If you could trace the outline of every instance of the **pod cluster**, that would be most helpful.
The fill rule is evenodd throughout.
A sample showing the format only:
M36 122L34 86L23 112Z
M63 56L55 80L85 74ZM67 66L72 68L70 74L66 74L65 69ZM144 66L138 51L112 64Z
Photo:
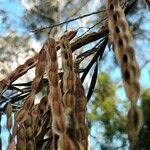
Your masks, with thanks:
M86 116L85 118L87 100L84 94L84 89L80 81L75 72L74 61L72 56L71 45L69 41L75 36L76 32L72 31L61 37L59 42L55 41L54 39L49 37L47 41L44 44L37 58L31 59L30 64L28 60L23 66L19 67L8 77L7 76L8 81L7 85L9 85L23 73L28 70L31 66L36 64L35 75L31 85L31 91L29 95L25 98L23 103L21 109L16 112L14 118L14 125L12 125L12 107L9 102L6 108L7 120L7 128L9 132L9 144L7 149L30 150L40 150L49 147L49 149L68 150L86 150L88 145L87 139L88 135L88 129L86 123ZM41 90L40 86L42 85L41 82L45 73L48 79L47 92L40 100L39 104L35 104L35 100L37 93ZM59 77L58 68L58 60L57 51L58 47L61 48L62 69L63 73L63 77L61 78ZM61 81L62 85L59 85Z
M66 132L67 130L64 113L64 108L62 102L62 96L60 87L59 83L58 68L57 55L55 39L49 38L49 42L46 48L45 49L47 53L47 63L48 73L49 90L48 101L50 105L52 114L52 128L53 132L59 136L58 145L58 149L68 149L73 150L74 148L74 146L72 142L68 136Z
M117 61L121 68L121 70L124 86L126 93L131 103L131 107L128 114L128 127L129 131L128 136L129 134L129 140L131 144L131 147L135 147L137 140L138 133L139 129L139 114L136 106L138 98L139 98L140 94L140 89L139 80L140 74L139 67L136 60L133 45L133 39L127 22L125 16L124 12L119 3L119 0L105 0L105 4L107 12L108 18L108 26L110 34L110 40L113 44L116 57Z

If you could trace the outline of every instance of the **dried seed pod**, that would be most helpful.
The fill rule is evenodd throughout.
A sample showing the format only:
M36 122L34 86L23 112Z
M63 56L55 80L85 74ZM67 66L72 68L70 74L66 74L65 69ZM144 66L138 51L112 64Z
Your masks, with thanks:
M34 131L36 144L37 143L40 141L42 140L40 139L44 139L45 134L46 136L47 131L47 127L50 123L51 126L51 116L49 115L52 115L48 112L41 118L44 120L42 126L41 124L41 128L39 129L35 129ZM51 131L50 132L51 134Z
M45 63L45 58L46 54L44 49L43 48L40 52L40 53L37 65L36 66L36 72L35 70L36 75L32 82L32 86L31 84L32 88L30 89L32 89L28 97L26 98L24 103L21 109L21 110L18 111L16 115L16 121L20 123L26 120L27 118L27 116L32 107L34 103L35 95L39 90L38 88L41 81L43 77L45 69L46 61ZM42 69L38 68L40 67L44 67ZM42 71L44 72L41 72Z
M12 126L12 115L11 117L12 113L12 107L11 103L8 103L6 108L7 122L7 127L10 133L10 130Z
M9 132L9 137L8 144L9 142L7 149L12 150L16 147L15 146L14 138L11 133L12 123L12 107L11 103L8 103L6 108L7 122L7 128Z
M63 76L63 99L65 112L65 116L67 124L67 132L69 136L76 146L77 148L78 146L76 136L75 121L76 123L75 105L75 100L74 96L75 92L76 84L75 85L76 79L76 75L74 69L74 64L72 55L71 46L69 42L65 36L61 39L60 43L61 51L62 62Z
M20 125L17 130L17 140L16 149L19 150L26 150L26 131L23 125Z
M71 140L68 138L67 133L66 135L65 133L61 135L58 141L58 149L61 150L75 150L75 149L74 145L73 145Z
M19 110L17 113L16 111L15 118L15 122L18 123L22 123L27 119L28 115L28 112L24 109Z
M134 124L136 119L138 119L138 114L136 110L136 104L138 99L140 95L140 87L139 82L140 72L139 67L136 61L133 46L133 39L131 34L123 11L119 3L119 0L105 0L105 4L107 12L108 18L108 25L112 42L114 45L116 57L121 68L122 76L126 93L131 103L131 108L129 112L128 122L129 126L128 125L129 133L129 139L132 149L136 144L137 140L137 136L139 131L136 126L138 126L139 122L137 121L136 125Z
M50 117L49 116L51 115L47 115L50 113L48 111L49 109L47 101L47 96L44 96L41 100L37 107L37 113L34 123L35 121L34 126L34 132L35 136L39 136L39 134L44 135L40 132L42 132L42 130L45 130L43 128L47 129L46 128L46 127L49 121L50 121ZM38 138L37 139L38 141Z
M136 146L138 138L138 134L141 128L141 119L142 121L141 116L139 110L137 109L135 105L131 104L133 105L130 109L128 113L128 134L130 142L132 143L131 148L132 149L134 149Z
M24 125L26 130L26 141L27 149L31 149L35 150L36 148L35 140L33 127L32 122L32 117L31 112L28 116L28 118L24 121Z
M69 144L67 143L63 142L61 142L65 139L61 138L64 134L66 139L69 139L70 142L68 143L70 144L73 145L71 141L66 133L66 125L64 116L63 112L64 112L62 103L61 98L61 91L60 86L58 80L58 66L56 50L56 43L54 39L50 38L49 37L48 43L49 44L45 45L45 49L47 54L46 56L47 62L47 72L49 88L48 101L50 105L51 111L53 117L52 118L52 131L59 136L58 148L59 146L60 148L65 147L65 144ZM71 147L67 147L71 150L74 149ZM55 72L52 71L55 70ZM55 79L55 81L52 80ZM53 66L51 65L54 64Z
M54 131L55 133L55 129L57 133L64 132L65 128L65 125L63 113L63 109L61 101L61 92L60 87L58 82L58 70L57 59L52 58L55 57L57 58L56 49L56 44L54 40L55 39L49 38L48 44L46 45L45 49L47 53L47 67L49 70L47 71L48 75L49 89L48 101L50 105L52 113L53 118L52 123L53 124L52 128ZM51 77L52 73L52 70L56 70L56 71L53 75L56 77L52 77L56 79L57 79L55 82L53 81ZM54 68L54 66L57 67L57 68ZM55 65L51 65L55 63ZM54 69L51 69L52 68ZM56 129L57 128L59 129Z
M62 61L62 67L64 72L63 75L63 93L64 91L63 99L63 103L64 101L66 115L72 115L75 105L74 97L75 87L75 80L76 78L74 70L74 65L72 57L71 47L69 42L65 36L64 36L60 42L61 51ZM68 96L69 93L69 98ZM72 122L71 120L69 121ZM71 96L72 94L72 98ZM70 103L69 101L70 99ZM69 118L71 119L71 117ZM74 119L73 117L72 119ZM67 105L68 104L70 105Z
M78 141L80 144L81 145L85 148L83 149L87 149L88 145L88 128L86 124L86 108L87 100L84 93L84 89L82 84L79 78L77 78L76 83L76 90L75 95L76 101L76 105L75 107L77 120L76 123L76 131L78 134Z
M35 55L35 56L27 60L24 64L17 67L12 73L2 80L0 81L5 84L4 87L8 86L21 76L26 73L29 69L33 68L37 63L38 55Z

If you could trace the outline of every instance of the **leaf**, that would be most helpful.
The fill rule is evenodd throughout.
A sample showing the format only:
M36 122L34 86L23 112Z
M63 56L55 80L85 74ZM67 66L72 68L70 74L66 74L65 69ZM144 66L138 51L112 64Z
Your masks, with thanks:
M87 96L87 97L88 102L91 97L93 93L96 83L98 72L98 63L97 61L94 71L91 81L91 82Z
M92 67L93 65L97 60L100 55L101 58L103 54L106 46L107 45L108 37L106 37L103 42L102 42L98 48L98 50L94 57L93 58L88 65L84 70L84 72L81 78L81 82L83 83L85 78L89 72L89 71Z

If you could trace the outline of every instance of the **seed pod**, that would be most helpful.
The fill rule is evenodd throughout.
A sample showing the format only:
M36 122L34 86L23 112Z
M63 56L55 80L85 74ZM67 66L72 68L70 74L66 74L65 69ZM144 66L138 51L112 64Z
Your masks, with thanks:
M26 120L28 116L28 112L24 109L19 110L17 113L16 111L15 118L16 123L22 123Z
M26 133L25 129L23 125L20 125L20 127L18 127L17 134L17 140L16 149L19 150L26 150Z
M12 116L11 118L12 112L12 107L11 103L8 103L6 108L7 122L7 127L9 131L10 131L10 130L12 126Z
M140 95L140 87L139 82L140 72L139 67L135 58L135 55L133 47L133 39L131 34L123 11L119 3L119 0L105 0L105 4L107 12L108 18L108 25L112 42L114 45L116 57L121 68L121 71L124 85L126 93L131 103L131 107L129 111L128 120L128 121L130 125L128 125L129 133L129 140L132 148L134 149L137 141L137 136L139 131L137 127L138 125L139 127L139 121L135 122L135 120L139 118L136 109L136 104L138 99Z
M65 134L65 133L61 135L58 141L58 149L61 150L75 150L75 148L71 141L68 137L67 134Z
M88 145L88 128L86 124L86 116L85 118L86 112L86 108L87 100L84 93L84 89L82 84L79 78L77 78L76 83L76 93L75 91L76 105L75 107L77 120L76 123L76 131L78 134L77 133L78 137L78 143L84 147L84 149L87 149Z
M58 149L61 148L68 146L64 144L69 144L62 141L64 140L62 137L64 134L66 139L69 139L69 140L71 143L73 145L67 134L66 133L66 124L65 120L63 107L61 99L61 91L60 86L58 80L58 66L56 50L56 44L54 39L50 38L48 40L47 46L46 44L45 48L47 55L46 54L47 65L47 72L49 88L48 100L51 110L52 116L52 131L59 136ZM71 147L67 147L71 150L74 149ZM53 67L52 65L53 63ZM55 73L54 71L55 69ZM54 80L55 78L55 82Z
M36 148L35 140L33 127L32 122L32 117L31 112L28 116L28 118L24 121L24 125L26 130L26 139L27 149L31 149L35 150Z

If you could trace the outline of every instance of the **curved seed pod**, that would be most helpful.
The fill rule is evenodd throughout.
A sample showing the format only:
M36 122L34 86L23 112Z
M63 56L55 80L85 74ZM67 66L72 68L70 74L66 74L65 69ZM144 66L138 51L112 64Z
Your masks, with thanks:
M43 77L45 69L46 61L45 63L45 58L46 54L43 46L43 49L40 51L39 56L38 62L36 66L36 70L35 71L36 75L32 82L32 86L31 84L32 88L30 89L32 89L28 97L26 98L21 110L20 109L18 113L17 111L16 117L16 121L20 123L24 122L27 118L28 114L32 107L34 102L35 96L39 90L38 87L39 89L39 85Z
M119 0L105 0L105 5L107 10L108 20L108 25L110 33L112 43L113 43L115 50L116 57L121 68L121 71L125 89L127 95L131 103L131 107L129 111L128 118L129 139L130 143L132 149L134 149L136 145L138 133L139 131L137 127L139 126L139 114L136 109L136 104L138 99L140 95L140 87L139 82L140 72L139 67L135 58L135 55L133 47L133 39L131 34L123 11L119 3Z
M35 143L36 147L38 143L38 142L43 139L47 131L47 126L49 122L50 118L50 117L49 113L45 114L46 110L48 110L49 106L48 108L47 104L48 106L47 101L47 96L43 97L40 101L40 103L35 105L31 112L32 120L32 129L33 131L32 130L33 134L32 143ZM38 144L37 150L38 149L41 149L41 146L40 148ZM29 141L28 139L29 143L28 141L29 144L27 145L30 145L30 139ZM43 112L41 112L41 107L43 110ZM28 129L29 131L31 128L31 127Z
M61 92L60 87L58 81L59 80L53 81L51 77L51 73L55 74L54 75L54 76L58 76L58 69L58 65L53 65L52 67L52 63L55 64L53 63L57 64L56 44L52 38L49 38L49 42L47 46L45 48L47 55L47 68L49 69L48 72L49 91L48 99L51 109L53 118L52 123L52 129L54 133L57 132L57 134L61 134L62 131L63 133L65 129L65 125L63 113L63 109L61 101ZM57 67L57 68L54 68L54 66ZM54 73L53 70L56 70ZM57 79L59 78L57 77L56 77ZM52 68L54 69L51 69Z
M66 133L63 133L60 137L58 141L58 149L61 150L74 150L74 147L71 140L69 138Z
M38 57L38 55L35 55L35 56L27 60L24 64L17 67L12 73L2 80L0 82L4 83L5 84L4 87L8 86L21 76L26 73L29 69L33 68L37 63Z
M76 133L77 131L79 145L82 145L84 148L86 150L88 146L88 128L86 124L86 108L87 100L84 93L84 88L79 78L77 78L76 83L76 91L75 93L76 105L75 107L77 120L76 123Z
M9 142L7 149L9 150L13 150L15 148L15 144L14 139L11 133L12 123L12 107L11 103L8 103L6 109L7 123L7 128L9 132L9 138L8 142L9 140L8 144Z
M59 82L58 73L58 66L56 50L56 43L54 39L50 38L49 37L48 43L49 44L45 45L45 48L47 55L46 54L47 64L48 71L47 69L48 80L49 88L48 101L50 105L52 116L52 131L59 136L58 148L59 147L65 147L64 142L60 142L63 140L65 139L61 138L64 134L67 140L69 139L68 135L66 133L66 125L64 116L63 112L64 112L62 103L61 98L61 91L60 86L58 80ZM70 142L68 143L70 150L74 150L74 147L72 142ZM55 80L55 81L53 80L54 78ZM54 64L53 66L51 65ZM55 69L55 73L54 71ZM70 139L69 141L71 141Z
M26 150L26 131L23 125L20 125L17 130L17 140L16 149L19 150Z
M8 103L6 108L7 122L7 127L10 133L10 130L12 126L12 115L11 117L12 113L12 108L11 103Z
M48 101L47 100L47 96L44 96L40 101L40 102L37 106L37 116L35 120L35 125L34 128L36 137L37 136L41 133L43 126L47 124L48 120L51 120L49 119L51 118L48 119L46 114L46 116L45 118L45 113L47 113L47 112L49 109Z
M76 85L75 83L76 81L76 75L74 69L74 63L72 55L71 46L69 42L65 36L61 39L60 43L61 51L62 60L63 78L63 98L65 113L65 115L67 123L67 133L76 146L77 147L78 147L76 135L75 122L76 122L75 109L75 97L74 97Z
M33 115L29 114L27 119L24 121L24 125L26 130L26 147L27 145L26 149L35 150L36 150L35 138L34 137L34 132L32 124L32 116Z
M137 143L136 143L138 139L137 134L140 130L142 125L142 117L139 110L138 111L138 107L137 109L136 106L132 104L133 106L132 105L128 113L128 132L129 140L131 141L132 145L131 144L131 149L134 149L135 148Z
M66 116L68 116L68 118L70 114L70 119L69 122L73 122L71 120L75 118L73 118L71 119L72 114L73 116L73 112L75 105L74 97L75 85L75 80L76 78L74 70L74 65L72 57L71 47L69 42L65 36L64 36L60 42L61 51L62 61L62 68L64 72L63 75L63 90L64 94L63 96L63 100L65 107Z

